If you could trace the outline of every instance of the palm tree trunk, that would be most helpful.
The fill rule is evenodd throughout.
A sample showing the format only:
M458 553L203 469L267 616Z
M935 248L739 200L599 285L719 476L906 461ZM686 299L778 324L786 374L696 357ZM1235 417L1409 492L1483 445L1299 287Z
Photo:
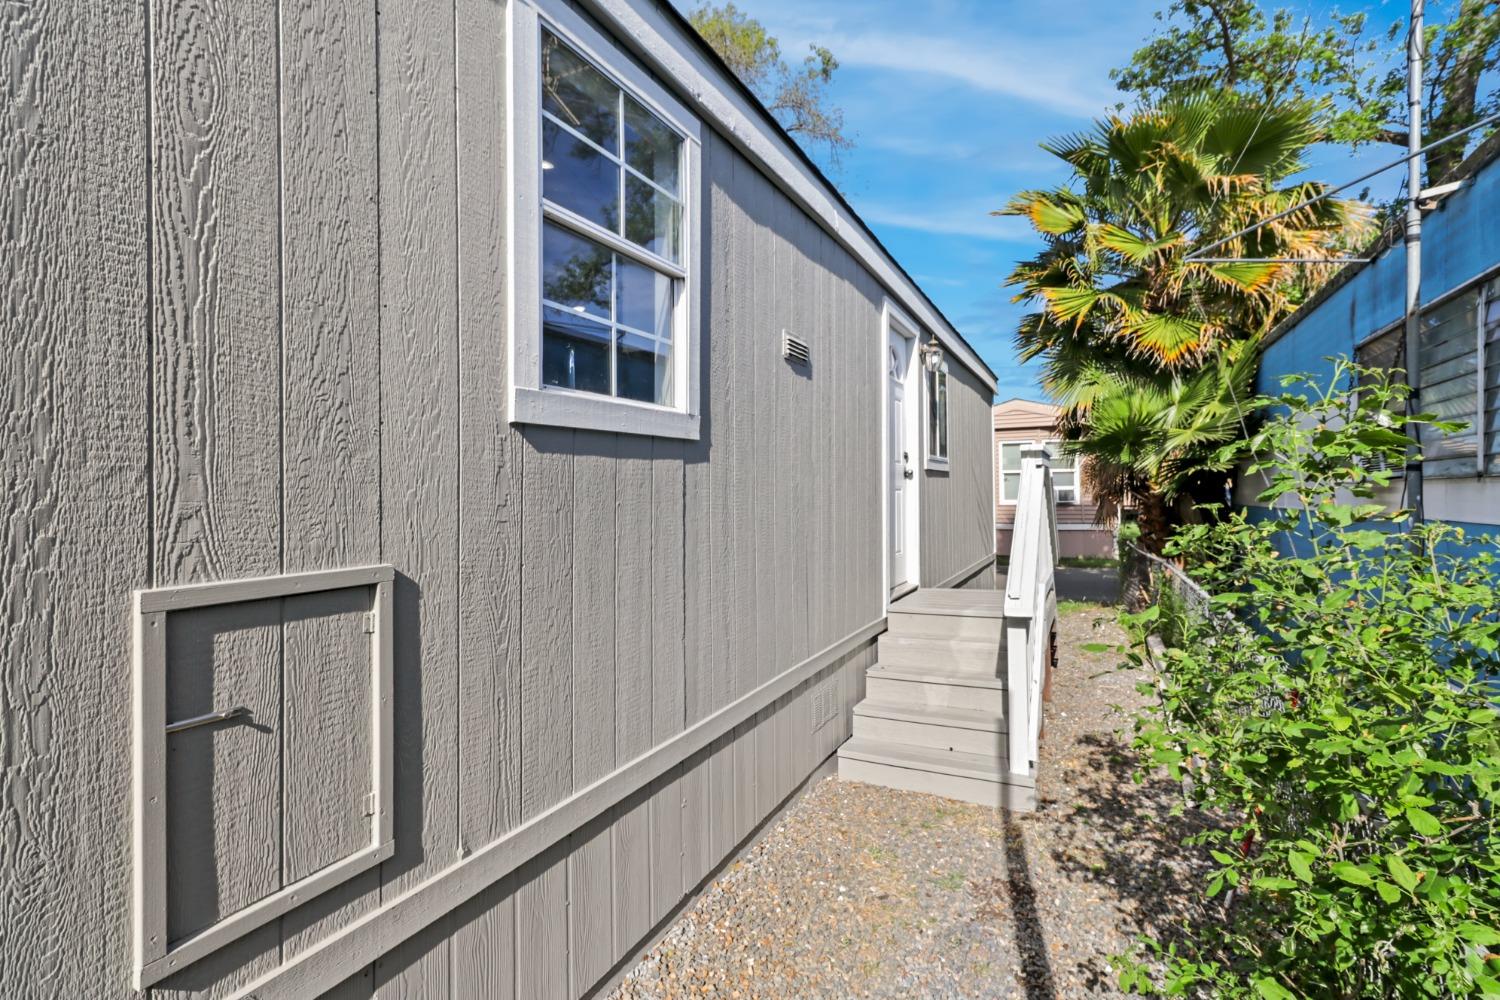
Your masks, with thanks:
M1168 504L1159 492L1149 488L1136 492L1137 522L1140 528L1139 545L1142 550L1156 556L1162 555L1170 528ZM1148 603L1151 593L1151 566L1147 559L1137 557L1129 560L1123 583L1122 598L1127 610L1138 611Z

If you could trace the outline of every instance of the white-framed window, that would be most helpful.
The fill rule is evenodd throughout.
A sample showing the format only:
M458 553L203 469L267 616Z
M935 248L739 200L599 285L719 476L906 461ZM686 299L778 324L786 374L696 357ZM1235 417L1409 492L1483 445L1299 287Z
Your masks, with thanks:
M927 434L926 467L930 469L949 469L949 387L949 369L945 362L938 369L926 372L927 400Z
M1002 504L1014 505L1018 500L1023 451L1035 447L1035 443L1028 441L1003 441L998 444L999 453L998 462L1001 480L1001 491L1000 500Z
M1060 504L1077 504L1079 500L1079 455L1067 451L1063 442L1057 440L1045 441L1043 447L1048 464L1052 472L1055 501Z
M699 425L699 286L695 224L699 190L700 124L679 102L594 26L559 0L516 0L511 5L510 141L511 172L511 421L696 439Z
M1001 491L1000 502L1011 506L1017 502L1024 453L1041 447L1053 474L1054 496L1058 504L1076 504L1080 502L1079 483L1080 465L1078 456L1067 452L1064 442L1058 440L1041 441L1002 441L998 443L997 465L999 470Z

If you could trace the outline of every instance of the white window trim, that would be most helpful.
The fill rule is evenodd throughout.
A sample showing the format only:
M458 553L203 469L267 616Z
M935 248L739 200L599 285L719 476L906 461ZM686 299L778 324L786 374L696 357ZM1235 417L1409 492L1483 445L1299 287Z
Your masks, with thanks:
M629 58L620 47L560 0L513 0L509 5L507 42L509 49L507 128L509 203L508 261L509 327L509 421L514 424L537 424L695 440L700 437L700 370L702 266L698 236L701 205L701 124L695 116ZM540 48L542 26L573 47L636 100L685 136L681 232L682 279L673 328L673 382L676 400L667 406L543 385L541 380L542 322L541 250L543 213L540 155L541 111ZM651 259L649 251L630 249L632 255ZM563 214L549 207L546 215Z
M1072 506L1081 505L1081 456L1076 453L1066 455L1070 462L1070 469L1064 471L1071 471L1073 475L1073 485L1069 487L1058 487L1054 476L1054 496L1059 490L1071 489L1072 499L1066 501L1059 499L1055 502ZM1061 439L1054 438L1043 441L1041 445L1044 449L1050 444L1064 445L1066 443Z
M1003 446L1014 445L1020 446L1024 460L1024 453L1029 449L1034 449L1041 446L1034 440L1019 441L1013 440L997 440L995 459L997 471L999 492L999 505L1004 506L1017 506L1018 499L1004 499L1004 478L1007 472L1003 464ZM1018 467L1014 470L1009 470L1009 474L1019 476L1022 468Z
M930 372L923 368L923 411L925 418L924 423L927 433L923 442L924 452L924 470L946 472L950 470L951 436L951 381L948 364L945 360L936 371ZM938 376L944 380L946 388L942 417L946 426L941 437L950 445L949 452L940 455L931 452L932 436L931 416L932 412L932 397L936 392Z

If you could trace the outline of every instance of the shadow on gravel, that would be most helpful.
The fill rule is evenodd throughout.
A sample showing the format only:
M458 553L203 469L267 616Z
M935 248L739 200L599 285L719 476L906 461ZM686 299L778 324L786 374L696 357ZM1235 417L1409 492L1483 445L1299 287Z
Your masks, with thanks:
M1134 782L1134 754L1109 734L1087 734L1078 741L1084 752L1082 764L1101 779L1079 784L1068 821L1092 830L1089 859L1081 858L1070 836L1054 846L1051 853L1059 867L1085 882L1098 884L1103 895L1116 897L1125 913L1127 933L1150 935L1165 944L1182 941L1184 917L1193 922L1211 918L1201 891L1203 870L1211 866L1201 849L1182 845L1185 838L1213 827L1212 819L1191 808L1174 817L1170 810L1182 801L1179 786L1164 775L1153 776L1140 785ZM1101 962L1089 970L1099 982L1111 982L1113 977Z
M1025 834L1012 813L1001 809L999 816L1002 824L1005 858L1005 876L989 878L973 884L974 893L981 901L978 917L997 926L1012 924L1016 947L1015 953L1020 962L1018 973L1027 1000L1058 1000L1056 979L1051 964L1048 936L1037 904L1031 865L1028 859Z
M1018 940L1022 956L1022 974L1027 1000L1056 1000L1057 996L1046 935L1036 904L1034 887L1023 834L1011 812L1002 812L1006 860L1006 875L1008 895L1013 912Z

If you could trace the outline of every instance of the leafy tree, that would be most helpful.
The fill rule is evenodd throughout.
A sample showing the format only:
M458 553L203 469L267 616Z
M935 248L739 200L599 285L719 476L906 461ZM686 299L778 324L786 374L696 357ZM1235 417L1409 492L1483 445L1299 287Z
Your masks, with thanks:
M1173 944L1145 941L1147 954L1112 958L1124 989L1156 996L1209 996L1234 1000L1455 997L1500 995L1500 718L1496 697L1500 663L1500 598L1493 538L1468 539L1455 525L1418 523L1376 501L1404 460L1409 424L1457 427L1404 413L1405 388L1339 361L1329 384L1298 375L1283 381L1283 395L1252 402L1278 410L1256 433L1226 449L1225 460L1242 458L1265 477L1266 516L1252 520L1242 513L1180 531L1169 548L1210 596L1190 607L1168 586L1157 604L1126 621L1168 643L1135 726L1144 771L1162 769L1184 782L1185 803L1220 820L1185 846L1203 849L1216 862L1202 889L1210 901Z
M787 131L825 150L834 166L853 143L845 133L843 112L829 102L827 88L840 64L831 51L813 44L800 64L793 66L784 59L779 42L759 21L740 10L731 2L721 6L705 3L689 14L692 24L744 84L758 96Z
M1333 13L1325 24L1315 25L1288 8L1272 9L1254 0L1173 0L1156 15L1164 27L1132 55L1129 65L1111 72L1121 90L1150 105L1220 87L1262 100L1317 100L1325 110L1329 140L1356 145L1378 141L1405 147L1407 140L1405 26L1398 21L1385 32L1372 31L1365 13ZM1445 6L1427 5L1424 135L1433 138L1455 132L1500 109L1500 90L1491 71L1500 66L1500 4L1494 0L1455 0ZM1463 158L1464 146L1456 142L1427 154L1428 177L1442 178Z
M1023 359L1044 358L1043 384L1063 409L1062 429L1078 450L1096 456L1096 488L1107 498L1130 494L1142 511L1142 544L1158 552L1170 522L1188 517L1191 508L1167 508L1179 495L1216 498L1209 473L1224 469L1207 460L1208 451L1237 434L1235 396L1247 392L1256 361L1250 345L1290 311L1329 270L1326 265L1292 266L1275 260L1318 258L1354 238L1365 218L1353 204L1327 199L1221 248L1223 257L1273 258L1245 264L1188 261L1193 249L1301 202L1324 188L1314 183L1286 183L1301 168L1303 150L1318 137L1316 108L1306 102L1265 106L1225 91L1212 93L1096 122L1092 130L1043 145L1072 168L1071 181L1054 189L1021 192L999 214L1026 216L1045 244L1039 255L1018 265L1007 281L1039 309L1023 318L1016 337Z

